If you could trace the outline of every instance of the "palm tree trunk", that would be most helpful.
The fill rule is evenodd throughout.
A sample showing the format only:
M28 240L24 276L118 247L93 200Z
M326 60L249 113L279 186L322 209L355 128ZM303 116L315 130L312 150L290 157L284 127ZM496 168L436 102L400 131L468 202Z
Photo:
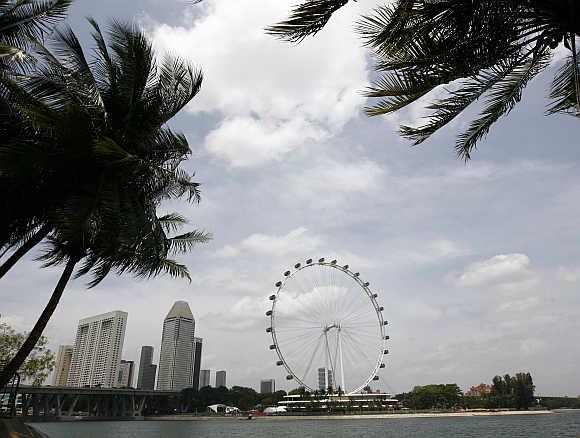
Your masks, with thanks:
M17 353L0 373L0 388L3 388L22 365L37 343L41 336L48 322L56 308L67 284L70 279L76 264L81 258L76 257L69 259L48 303L36 323L34 327Z
M24 256L27 252L39 243L47 235L51 228L45 225L38 230L35 234L16 250L0 267L0 279Z

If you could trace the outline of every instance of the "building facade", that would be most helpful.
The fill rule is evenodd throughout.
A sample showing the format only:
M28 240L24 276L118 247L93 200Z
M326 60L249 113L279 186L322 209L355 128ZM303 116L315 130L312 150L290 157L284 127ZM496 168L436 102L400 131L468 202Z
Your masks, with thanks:
M318 368L318 382L319 390L321 391L325 391L328 389L333 387L333 377L332 370L330 369L322 368Z
M202 345L203 341L202 338L196 337L194 339L194 365L193 384L193 388L196 392L200 387L200 371L202 352Z
M121 360L120 367L119 365L118 379L115 387L122 388L132 388L133 386L134 362L132 361Z
M52 386L67 386L68 379L73 353L73 345L61 345L59 347L55 364L53 377L52 382Z
M216 371L215 386L216 388L225 387L226 387L226 371L224 370L219 370L221 371Z
M260 385L260 393L263 394L274 393L275 391L275 380L273 379L264 379L266 380L261 380Z
M157 384L157 390L179 390L193 386L194 339L195 322L188 304L184 301L177 301L173 305L164 321L163 327Z
M114 311L80 320L74 344L70 370L67 382L68 386L79 387L97 387L110 388L116 385L121 358L128 313L120 311Z
M152 363L154 349L153 346L142 346L140 358L139 369L137 383L137 389L153 390L155 386L155 381L157 366Z
M200 389L205 387L207 386L211 386L210 381L211 374L211 370L201 370L200 373L200 381L199 385Z

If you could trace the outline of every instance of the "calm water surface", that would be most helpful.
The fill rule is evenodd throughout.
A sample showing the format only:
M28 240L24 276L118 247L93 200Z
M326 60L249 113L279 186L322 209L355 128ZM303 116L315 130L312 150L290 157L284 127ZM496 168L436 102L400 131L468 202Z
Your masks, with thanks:
M100 438L104 437L151 438L191 438L196 437L219 438L223 437L288 438L306 437L325 438L360 437L369 438L400 437L504 437L508 438L526 437L567 437L580 438L580 412L566 412L543 415L488 417L452 417L409 419L330 420L308 420L274 421L268 420L240 421L231 419L202 421L155 421L109 422L47 423L35 423L34 426L48 434L52 438Z

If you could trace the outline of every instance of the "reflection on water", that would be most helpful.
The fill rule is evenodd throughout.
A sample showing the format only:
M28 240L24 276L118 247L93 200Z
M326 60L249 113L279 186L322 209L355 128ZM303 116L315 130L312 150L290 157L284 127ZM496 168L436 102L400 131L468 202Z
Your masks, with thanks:
M294 438L298 437L331 438L355 437L359 438L410 437L482 437L529 438L568 437L575 438L580 436L580 411L541 415L472 417L403 419L335 420L282 420L260 419L253 421L244 421L236 419L197 421L153 421L107 422L47 423L35 423L34 426L48 434L52 438L201 438L243 437L264 438Z

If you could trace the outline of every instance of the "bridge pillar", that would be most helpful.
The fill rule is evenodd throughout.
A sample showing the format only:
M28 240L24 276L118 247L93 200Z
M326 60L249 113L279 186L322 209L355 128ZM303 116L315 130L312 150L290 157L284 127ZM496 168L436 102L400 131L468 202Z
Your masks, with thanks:
M77 396L74 396L67 412L68 417L69 416L72 416L77 403L79 398L79 395L75 395Z

